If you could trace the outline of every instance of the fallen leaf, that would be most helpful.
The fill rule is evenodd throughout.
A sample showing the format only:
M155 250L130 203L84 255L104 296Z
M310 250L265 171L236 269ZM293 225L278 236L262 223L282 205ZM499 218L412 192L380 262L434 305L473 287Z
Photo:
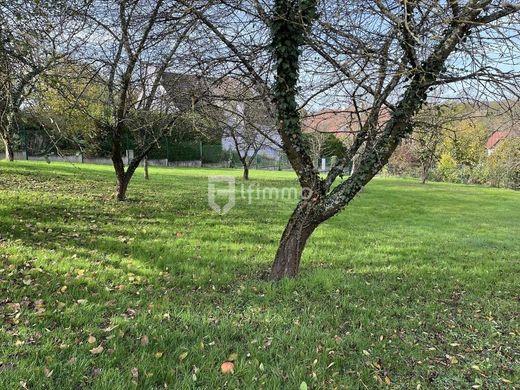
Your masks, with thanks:
M189 352L187 351L184 352L179 355L179 360L182 361L188 356Z
M149 344L149 340L148 336L144 335L140 338L140 344L143 346L147 346Z
M44 373L45 377L50 378L52 376L53 372L53 370L49 370L49 369L45 367L43 371L44 371Z
M226 361L222 363L220 368L222 373L225 374L233 374L234 372L234 368L235 366L233 362Z
M238 357L238 353L232 353L228 356L227 361L229 361L234 362Z
M163 352L156 352L155 355L156 358L161 358L163 354Z
M93 354L100 354L104 349L102 345L99 345L99 346L92 349L89 351Z
M137 381L139 376L139 372L137 367L135 367L131 369L132 379L136 381Z
M110 326L103 329L104 332L110 332L118 327L120 325L113 325L115 326Z
M90 344L92 344L96 342L96 337L95 337L91 335L88 338L87 342Z
M299 387L300 390L308 390L308 386L306 382L304 381L302 382L301 383Z

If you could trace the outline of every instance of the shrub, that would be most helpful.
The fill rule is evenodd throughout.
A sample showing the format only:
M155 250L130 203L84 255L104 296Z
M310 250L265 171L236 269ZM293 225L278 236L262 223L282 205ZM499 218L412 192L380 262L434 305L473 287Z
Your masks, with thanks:
M459 181L460 177L457 167L457 164L455 160L451 155L447 154L442 154L436 169L435 174L436 179L442 181L455 182Z

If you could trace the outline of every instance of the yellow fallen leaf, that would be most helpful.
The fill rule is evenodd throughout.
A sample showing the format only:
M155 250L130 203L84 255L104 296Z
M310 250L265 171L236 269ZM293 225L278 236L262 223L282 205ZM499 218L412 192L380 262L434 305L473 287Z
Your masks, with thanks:
M99 345L99 346L92 349L89 351L93 354L100 354L104 349L102 345Z
M95 337L91 335L88 338L87 342L90 344L92 344L96 342L96 337Z
M163 354L163 352L156 352L155 355L156 358L161 358Z
M184 352L179 355L179 360L182 361L188 356L189 352L187 351Z

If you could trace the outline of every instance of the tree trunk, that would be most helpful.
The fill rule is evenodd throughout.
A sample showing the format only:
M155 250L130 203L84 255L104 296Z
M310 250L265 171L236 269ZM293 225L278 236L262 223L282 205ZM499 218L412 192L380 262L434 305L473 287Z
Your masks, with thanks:
M12 143L9 137L8 137L3 138L3 139L5 147L5 159L12 162L13 160L14 162L14 151Z
M147 155L146 157L145 155L143 163L144 165L144 178L147 180L149 180L148 160L148 159Z
M128 187L130 179L128 179L125 174L122 178L118 176L117 180L116 193L116 200L119 201L125 201L126 199L126 194Z
M422 167L421 179L421 183L424 184L425 184L428 178L428 168L425 166Z
M244 165L243 170L243 179L245 180L249 180L249 167L246 165Z
M284 231L271 269L270 280L279 280L285 277L294 277L298 274L299 266L302 254L308 239L319 223L314 220L314 215L312 205L306 201L301 201L293 213Z
M116 174L117 184L115 193L117 201L124 201L126 198L126 194L131 175L127 175L125 171L125 166L124 161L122 156L121 143L121 131L117 127L112 129L113 134L112 145L112 156L111 156L114 168Z

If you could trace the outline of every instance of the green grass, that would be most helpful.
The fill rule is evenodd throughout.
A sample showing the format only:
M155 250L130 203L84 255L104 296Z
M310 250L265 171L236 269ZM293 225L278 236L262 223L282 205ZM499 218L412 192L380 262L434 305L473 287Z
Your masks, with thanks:
M261 278L270 267L280 234L296 200L246 202L238 192L236 207L222 217L207 207L207 175L233 174L241 184L239 170L151 169L151 180L146 183L139 172L129 189L129 202L118 204L109 198L115 186L111 167L17 162L13 164L0 162L0 388L106 389L161 388L299 389L303 381L312 389L372 389L380 387L407 389L513 389L520 384L520 192L471 186L434 183L423 185L405 179L377 178L338 216L323 225L314 233L305 251L299 278L273 284ZM252 171L252 183L264 187L297 186L291 173ZM234 353L235 371L233 375L221 375L219 366ZM89 351L101 345L104 351L95 355Z

